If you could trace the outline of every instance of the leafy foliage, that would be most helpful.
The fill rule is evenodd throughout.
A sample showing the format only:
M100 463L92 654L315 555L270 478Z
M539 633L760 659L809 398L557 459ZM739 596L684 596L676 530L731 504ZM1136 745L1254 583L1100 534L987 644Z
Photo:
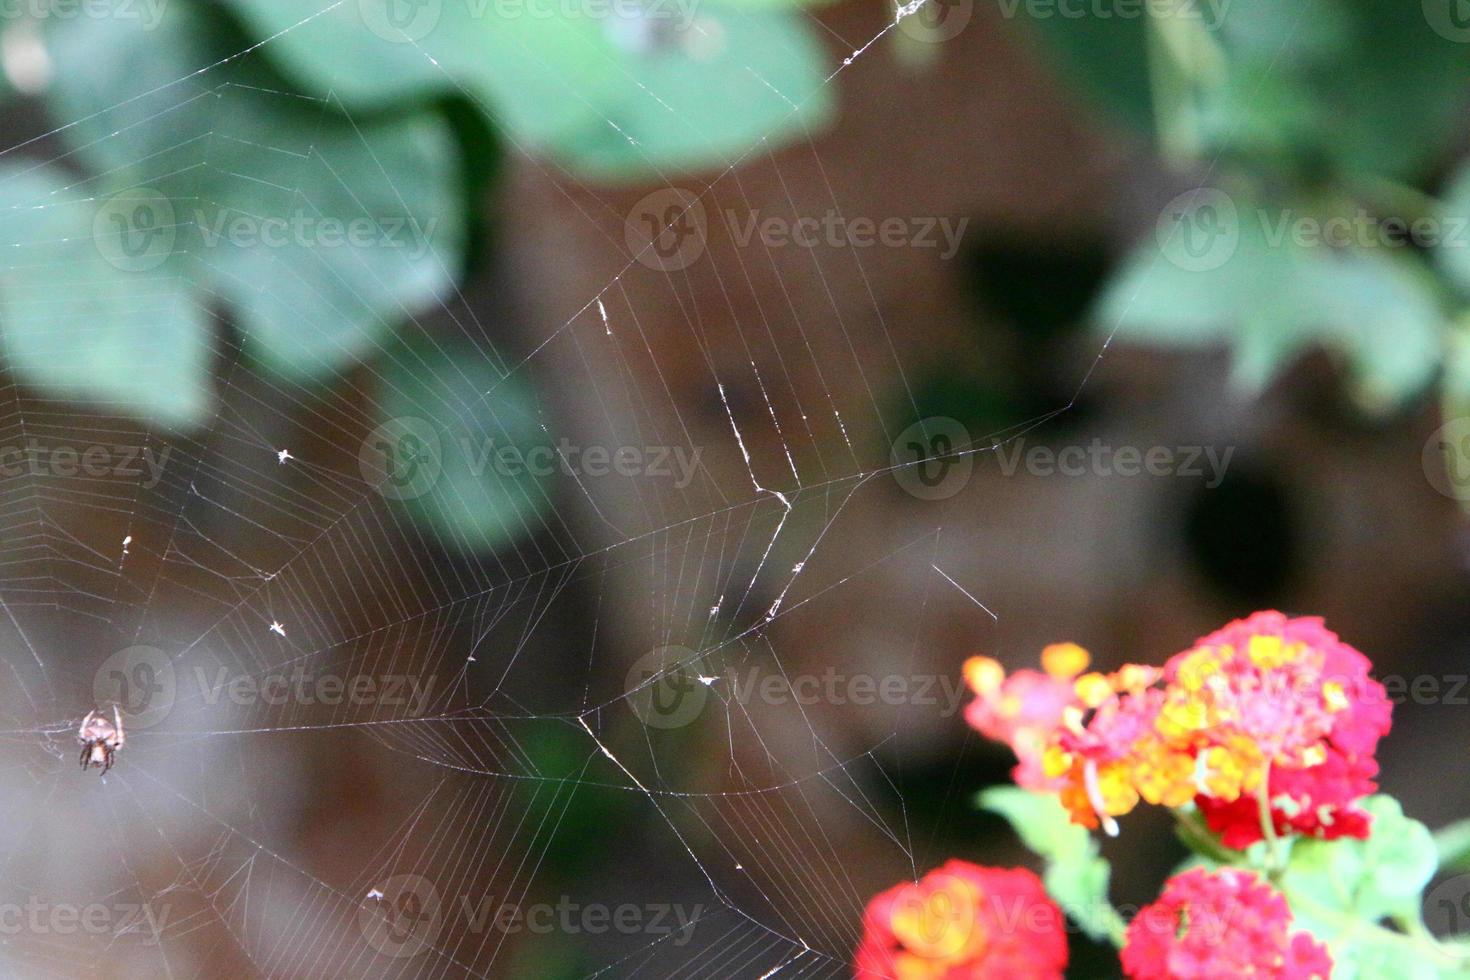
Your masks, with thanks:
M372 108L395 103L407 93L420 97L461 90L493 117L517 145L547 148L578 169L598 177L629 178L673 168L730 164L765 139L783 139L824 121L830 110L824 55L805 21L780 9L781 3L659 4L634 17L612 4L589 3L584 11L558 13L549 5L527 0L504 12L488 4L465 3L426 6L425 15L399 27L387 14L391 0L332 5L306 21L299 0L229 0L258 36L280 36L268 48L287 73L315 92L334 91L349 107Z
M388 358L379 399L388 418L400 426L408 419L408 433L389 433L393 452L420 451L419 459L396 461L412 468L388 475L403 482L399 497L424 530L447 550L467 553L484 552L530 531L531 519L549 503L533 450L541 448L549 466L555 459L544 428L536 414L532 388L523 374L503 374L478 351L465 345L418 342L396 351ZM417 437L419 447L403 435Z
M1437 856L1432 836L1422 824L1404 816L1397 801L1382 795L1369 798L1364 807L1373 815L1373 831L1367 840L1343 838L1331 841L1306 839L1296 842L1280 883L1300 921L1332 948L1335 977L1359 977L1428 978L1466 975L1458 971L1442 972L1441 965L1421 954L1406 956L1406 936L1374 925L1382 920L1417 923L1424 889L1436 870Z
M457 550L487 550L522 533L546 499L537 481L500 476L474 458L487 444L538 440L544 434L527 381L502 377L478 349L450 357L432 343L397 344L400 326L447 299L470 260L482 163L471 150L486 122L517 147L555 154L563 165L597 178L628 179L676 168L730 165L763 143L807 133L831 112L827 59L811 27L782 0L631 7L593 1L584 8L482 3L398 5L389 0L303 5L296 0L176 1L159 8L157 24L134 16L46 18L44 41L54 72L43 97L74 172L11 161L0 174L0 205L12 276L0 296L0 351L23 380L62 397L100 403L168 426L195 427L210 417L219 320L225 317L242 336L247 360L260 370L295 383L326 383L363 361L384 360L387 411L418 418L451 445L474 450L445 452L434 488L422 494L392 494L427 531Z
M1098 845L1086 828L1074 823L1054 795L1036 793L1012 786L1000 786L983 791L977 798L978 805L1005 818L1028 849L1045 860L1045 869L1042 876L1047 892L1087 935L1096 940L1114 940L1121 936L1123 924L1107 898L1110 866L1101 855Z
M1330 0L1309 10L1263 0L1145 5L1147 15L1129 18L1092 10L1077 17L1035 17L1036 32L1083 86L1117 109L1119 117L1155 137L1166 159L1183 169L1198 169L1209 183L1197 201L1172 204L1156 230L1126 261L1095 311L1100 332L1165 346L1231 345L1236 351L1236 378L1246 391L1257 391L1308 348L1321 346L1340 354L1351 368L1355 393L1363 409L1376 414L1400 408L1426 392L1460 328L1446 298L1456 286L1463 302L1470 279L1463 220L1470 217L1470 176L1451 181L1441 202L1421 193L1454 138L1470 76L1470 44L1440 0L1413 5L1386 0ZM1193 261L1182 238L1207 248L1211 235L1219 251L1209 262Z

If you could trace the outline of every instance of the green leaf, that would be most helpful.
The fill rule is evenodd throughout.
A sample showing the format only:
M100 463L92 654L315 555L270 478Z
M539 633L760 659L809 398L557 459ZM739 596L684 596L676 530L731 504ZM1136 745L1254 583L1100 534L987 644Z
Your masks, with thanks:
M157 217L155 199L125 191L101 205L53 170L11 162L0 168L0 356L24 381L53 397L98 403L169 426L189 427L209 417L211 401L212 322L182 275L180 262L170 249L174 230L165 217ZM139 224L128 224L136 214L144 216Z
M1043 52L1080 91L1112 111L1124 122L1144 132L1151 132L1154 126L1152 97L1149 77L1147 27L1142 17L1116 17L1113 11L1098 11L1089 8L1080 16L1037 16L1023 19L1042 46Z
M767 140L778 141L816 128L832 111L830 89L825 86L825 56L815 36L798 17L778 12L746 12L704 6L688 29L673 34L671 40L627 40L620 60L623 75L599 103L604 120L578 139L561 144L568 158L584 171L602 177L627 177L649 172L650 165L675 167L730 166Z
M1438 860L1438 867L1441 872L1454 873L1470 871L1470 817L1441 828L1433 833L1433 837Z
M555 464L551 439L536 410L533 392L524 372L502 375L487 352L463 343L421 342L392 351L382 369L382 386L377 400L383 407L384 421L368 441L379 445L387 470L379 487L387 496L400 502L414 520L448 550L467 554L486 553L533 532L550 505L539 462Z
M1092 938L1099 941L1121 942L1124 924L1107 899L1110 865L1101 855L1097 843L1084 827L1073 823L1054 795L1034 793L1010 785L983 790L977 797L977 805L1006 819L1028 849L1045 860L1043 881L1048 893L1069 916Z
M1470 233L1467 229L1470 218L1470 161L1464 161L1444 194L1442 212L1438 218L1445 233L1443 242L1433 249L1433 255L1437 264L1464 295L1470 296Z
M321 0L228 0L227 6L239 14L254 38L273 37L265 50L287 74L315 93L332 92L351 108L378 109L445 93L466 93L521 140L545 144L585 130L597 123L597 95L618 83L619 67L597 17L565 17L544 0L521 0L403 5L394 0L359 0L329 4Z
M170 4L155 30L85 17L57 24L48 36L58 73L53 98L63 116L78 121L62 133L79 147L79 155L116 182L158 193L175 226L176 274L199 290L197 304L227 303L253 356L277 375L300 381L328 376L384 347L398 322L445 299L460 268L468 234L457 146L442 117L421 113L368 124L341 117L329 103L291 93L251 55L191 76L201 65L215 65L234 48L219 24L189 4Z
M1367 798L1363 807L1373 816L1369 839L1340 838L1336 840L1298 839L1279 883L1300 923L1332 947L1335 978L1378 977L1433 978L1441 975L1440 965L1423 957L1405 957L1405 951L1414 949L1414 938L1375 925L1386 918L1417 923L1423 890L1437 869L1437 855L1433 838L1424 825L1403 815L1399 802L1383 794Z
M1170 207L1153 237L1136 248L1103 295L1094 314L1099 330L1130 339L1169 346L1232 346L1235 351L1235 381L1248 392L1258 391L1303 351L1317 344L1347 358L1359 402L1371 411L1385 411L1421 394L1433 378L1443 353L1445 320L1431 276L1417 259L1389 253L1388 248L1361 246L1334 247L1314 239L1326 222L1300 206L1269 206L1234 200L1219 190L1207 189Z
M813 31L802 19L766 8L766 0L722 5L655 5L635 14L617 4L590 0L586 11L558 11L544 0L514 0L499 4L423 4L406 21L390 21L386 10L395 0L369 0L303 9L299 0L229 0L254 36L275 38L264 50L312 92L332 92L348 106L377 108L444 92L464 92L502 125L518 145L545 146L591 174L616 177L680 168L729 164L763 140L791 137L826 119L832 104L824 85L828 61Z

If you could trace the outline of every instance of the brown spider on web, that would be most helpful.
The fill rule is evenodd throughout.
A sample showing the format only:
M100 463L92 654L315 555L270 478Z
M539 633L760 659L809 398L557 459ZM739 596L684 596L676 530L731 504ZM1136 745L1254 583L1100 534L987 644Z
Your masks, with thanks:
M113 706L113 717L110 721L98 710L91 711L83 721L78 731L78 740L82 746L80 761L83 770L93 766L100 767L104 776L113 765L116 753L123 748L125 740L123 725L118 707Z

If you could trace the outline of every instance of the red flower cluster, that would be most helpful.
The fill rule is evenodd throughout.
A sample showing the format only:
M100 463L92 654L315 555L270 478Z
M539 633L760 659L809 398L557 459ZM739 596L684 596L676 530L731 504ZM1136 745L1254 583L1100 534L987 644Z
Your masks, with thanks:
M1268 788L1274 828L1278 834L1296 833L1331 839L1344 836L1367 838L1369 818L1355 803L1377 789L1376 743L1390 730L1392 706L1382 685L1368 677L1371 665L1367 657L1327 629L1319 617L1288 619L1279 613L1263 612L1232 624L1200 640L1195 649L1213 647L1240 649L1258 635L1280 635L1286 644L1300 644L1321 656L1317 670L1333 695L1333 706L1314 742L1317 754L1276 765L1270 770ZM1220 833L1226 846L1242 849L1262 838L1263 829L1258 806L1251 800L1222 801L1202 794L1196 800L1210 827ZM1166 672L1189 653L1171 659ZM1277 700L1291 700L1286 691Z
M859 980L977 980L984 978L1025 978L1029 980L1061 980L1068 956L1063 914L1045 892L1039 879L1029 870L987 868L952 859L915 883L903 883L878 894L868 905L864 919L864 935L855 955L854 973Z
M1284 897L1251 872L1231 869L1211 872L1195 869L1170 878L1158 900L1142 909L1129 925L1121 955L1125 975L1136 980L1236 980L1242 976L1265 980L1328 980L1332 965L1327 949L1302 930L1291 934L1292 915Z
M1391 705L1382 686L1369 677L1370 661L1313 618L1289 618L1278 612L1260 612L1211 634L1170 659L1163 669L1131 664L1111 674L1085 673L1089 655L1074 644L1053 645L1043 652L1044 672L1022 670L1008 676L996 661L974 657L964 665L967 681L977 697L967 710L969 724L986 735L1007 742L1017 754L1016 782L1027 789L1056 792L1076 822L1116 832L1115 817L1129 812L1141 801L1177 808L1193 800L1228 846L1242 848L1264 836L1258 795L1265 790L1276 832L1330 837L1367 835L1367 818L1355 802L1376 789L1376 742L1389 730Z

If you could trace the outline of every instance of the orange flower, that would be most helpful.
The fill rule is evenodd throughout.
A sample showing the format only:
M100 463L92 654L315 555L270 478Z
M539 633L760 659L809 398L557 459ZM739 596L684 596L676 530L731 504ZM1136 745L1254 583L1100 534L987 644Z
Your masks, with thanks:
M953 859L915 883L902 883L879 894L869 903L864 920L864 936L855 954L854 973L861 980L979 980L1000 977L1024 977L1033 980L1060 980L1068 958L1063 914L1045 893L1038 878L1029 870L987 868Z

